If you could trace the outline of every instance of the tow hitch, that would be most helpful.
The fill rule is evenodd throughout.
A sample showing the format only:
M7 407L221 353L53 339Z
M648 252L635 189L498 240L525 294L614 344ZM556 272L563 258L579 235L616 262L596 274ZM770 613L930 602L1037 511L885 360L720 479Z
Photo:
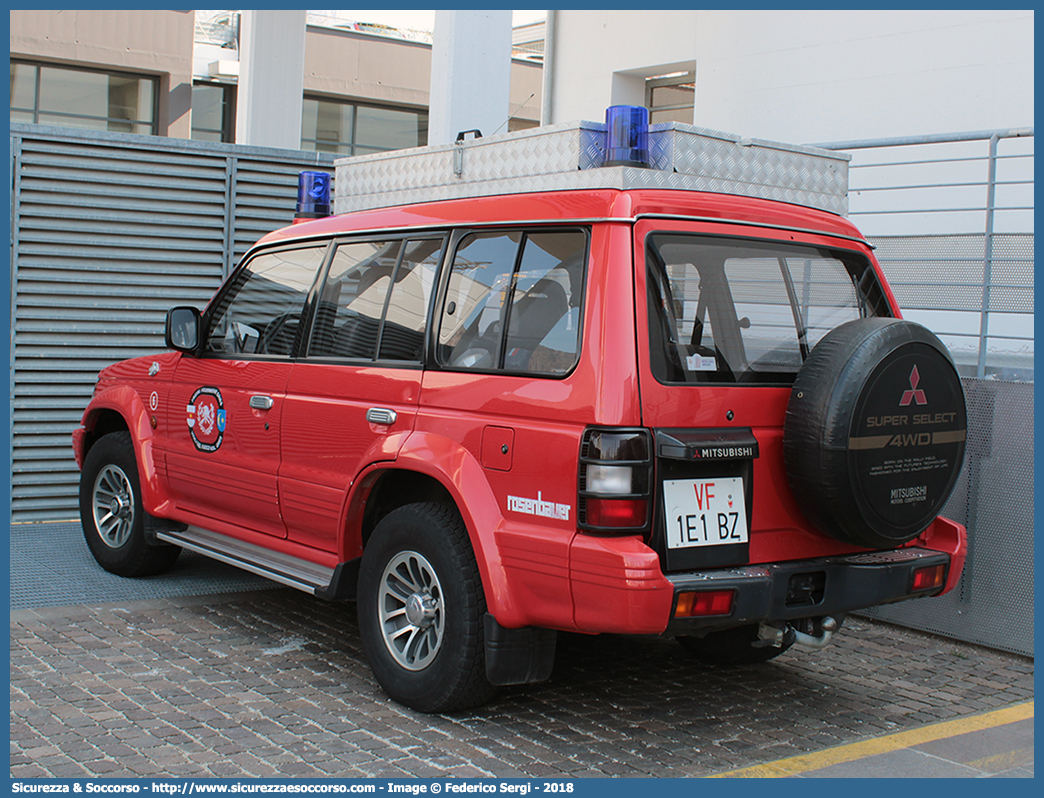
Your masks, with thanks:
M804 632L798 630L786 622L762 623L758 630L758 640L751 645L755 647L763 647L770 646L779 647L797 644L816 649L822 649L828 645L833 635L839 627L837 621L828 615L819 620L818 626L821 632L818 636ZM816 623L812 620L811 625L815 627Z

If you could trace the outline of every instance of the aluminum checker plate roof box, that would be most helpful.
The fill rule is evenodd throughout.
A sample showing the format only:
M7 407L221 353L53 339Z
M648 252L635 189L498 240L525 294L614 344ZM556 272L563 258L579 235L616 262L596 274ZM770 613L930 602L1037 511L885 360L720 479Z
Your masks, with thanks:
M651 168L624 166L601 167L605 149L605 124L580 121L446 144L336 159L334 213L341 213L428 201L531 192L593 188L672 188L751 196L817 208L841 215L848 214L848 155L804 146L752 139L678 123L650 125L648 136Z

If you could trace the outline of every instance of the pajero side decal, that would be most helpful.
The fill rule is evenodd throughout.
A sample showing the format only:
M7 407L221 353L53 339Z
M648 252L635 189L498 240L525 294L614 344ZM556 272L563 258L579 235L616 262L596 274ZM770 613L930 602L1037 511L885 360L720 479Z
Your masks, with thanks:
M226 413L219 388L203 386L194 392L186 409L190 435L197 450L210 453L217 451L221 445L226 424Z

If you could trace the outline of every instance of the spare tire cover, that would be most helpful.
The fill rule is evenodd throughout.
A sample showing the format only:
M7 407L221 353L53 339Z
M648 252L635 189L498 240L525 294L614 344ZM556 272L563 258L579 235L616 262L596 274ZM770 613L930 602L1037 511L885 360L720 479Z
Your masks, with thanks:
M966 432L966 410L961 382L949 353L937 337L921 325L897 319L877 318L850 321L829 332L812 350L795 379L785 417L784 458L789 482L798 506L818 530L838 540L869 548L889 548L908 542L927 528L938 514L951 493L963 461Z

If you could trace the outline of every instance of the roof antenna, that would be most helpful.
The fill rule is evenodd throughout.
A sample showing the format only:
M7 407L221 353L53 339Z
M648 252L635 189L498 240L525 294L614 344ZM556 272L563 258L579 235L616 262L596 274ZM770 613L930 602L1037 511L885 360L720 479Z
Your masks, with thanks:
M508 118L490 135L496 135L504 126L508 124L511 118L531 99L535 96L535 92L532 92L526 99L516 106L514 110L510 112Z

